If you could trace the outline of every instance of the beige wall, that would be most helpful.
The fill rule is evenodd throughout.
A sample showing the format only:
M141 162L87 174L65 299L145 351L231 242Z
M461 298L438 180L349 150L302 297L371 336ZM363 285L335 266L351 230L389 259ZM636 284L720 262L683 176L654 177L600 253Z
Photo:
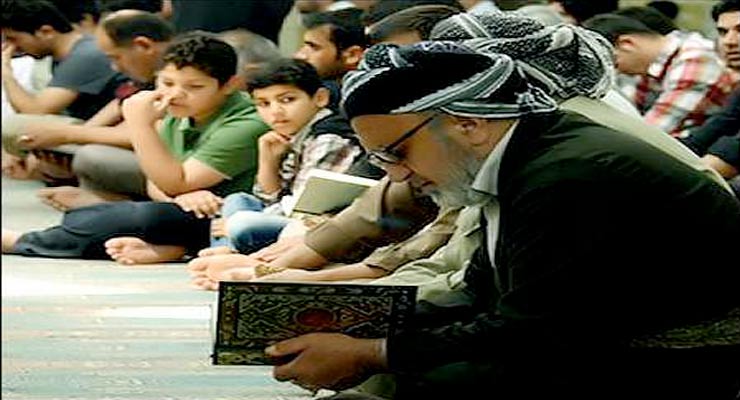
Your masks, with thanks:
M293 55L302 44L303 26L302 26L300 14L294 6L284 20L278 39L278 45L283 55L289 57Z

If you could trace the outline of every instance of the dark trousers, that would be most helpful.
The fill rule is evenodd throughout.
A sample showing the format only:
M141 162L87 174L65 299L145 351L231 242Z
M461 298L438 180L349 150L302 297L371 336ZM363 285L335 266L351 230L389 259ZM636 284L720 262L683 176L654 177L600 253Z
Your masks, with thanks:
M26 233L20 237L14 248L14 253L29 256L60 258L108 259L104 245L108 239L124 236L133 236L152 244L184 246L192 254L209 245L210 231L210 219L198 219L192 212L185 212L174 203L121 201L101 204L75 209L65 213L61 224L44 230Z

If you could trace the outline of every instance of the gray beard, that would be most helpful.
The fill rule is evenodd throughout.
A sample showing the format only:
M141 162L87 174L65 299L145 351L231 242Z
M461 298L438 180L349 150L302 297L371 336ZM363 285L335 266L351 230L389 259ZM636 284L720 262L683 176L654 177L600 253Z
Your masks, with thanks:
M449 183L443 186L438 188L429 194L433 201L442 208L459 208L474 205L481 201L480 196L472 190L471 186L475 178L483 163L481 160L469 159L459 165L455 166L453 171L450 175Z

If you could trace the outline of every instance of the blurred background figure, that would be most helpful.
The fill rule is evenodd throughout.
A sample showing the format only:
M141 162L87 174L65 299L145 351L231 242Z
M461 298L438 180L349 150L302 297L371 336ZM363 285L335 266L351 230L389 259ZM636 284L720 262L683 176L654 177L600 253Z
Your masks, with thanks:
M676 30L664 35L649 27L639 20L615 14L600 14L584 22L584 26L602 34L613 44L616 67L621 73L640 77L633 100L647 122L674 136L685 137L691 129L703 125L707 119L721 111L738 83L738 79L724 65L714 48L713 43L698 33Z
M284 19L293 5L293 0L260 0L215 2L211 0L170 0L172 9L171 21L178 32L183 32L195 30L203 30L216 33L228 30L243 28L267 38L277 43L278 35Z
M575 24L579 24L588 19L598 14L614 12L619 6L619 0L600 0L596 1L592 0L549 0L550 6L569 22Z
M680 11L680 7L675 2L671 1L661 0L656 1L651 1L647 3L647 7L653 8L661 13L670 19L674 21L676 20L678 16Z

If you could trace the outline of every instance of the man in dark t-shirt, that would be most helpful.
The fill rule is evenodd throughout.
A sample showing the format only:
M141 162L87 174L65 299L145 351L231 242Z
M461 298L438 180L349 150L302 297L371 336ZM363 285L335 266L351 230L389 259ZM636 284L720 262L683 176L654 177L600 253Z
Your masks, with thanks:
M125 78L111 68L106 56L98 49L93 38L74 30L71 24L52 4L42 0L10 1L5 4L0 22L5 42L2 57L2 73L3 85L9 100L15 111L21 114L63 114L80 119L88 119L112 99L116 88ZM49 55L53 57L52 79L48 86L38 94L31 94L21 87L15 79L10 61L15 51L21 51L37 58L42 58Z

